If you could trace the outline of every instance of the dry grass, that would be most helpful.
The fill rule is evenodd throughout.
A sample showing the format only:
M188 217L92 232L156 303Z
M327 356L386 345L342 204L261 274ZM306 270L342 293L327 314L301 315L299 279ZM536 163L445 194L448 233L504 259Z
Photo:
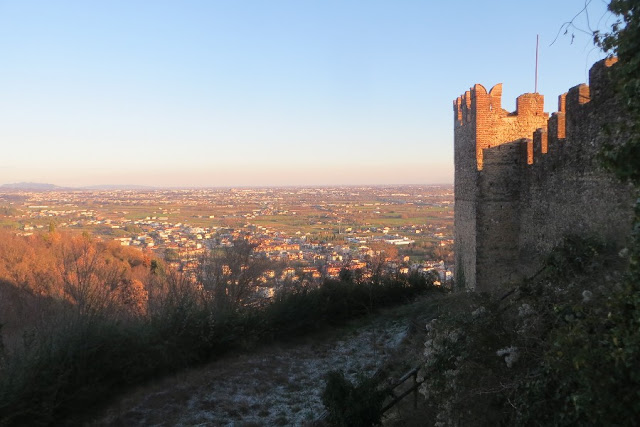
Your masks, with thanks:
M249 354L228 357L206 366L183 373L138 390L122 398L102 414L92 425L134 426L139 425L174 425L241 426L264 425L303 425L316 419L324 409L320 398L325 385L325 373L340 368L353 380L358 374L371 375L390 357L406 335L408 318L391 316L378 318L368 324L359 323L339 331L332 337L325 337L321 340L285 346L274 346Z

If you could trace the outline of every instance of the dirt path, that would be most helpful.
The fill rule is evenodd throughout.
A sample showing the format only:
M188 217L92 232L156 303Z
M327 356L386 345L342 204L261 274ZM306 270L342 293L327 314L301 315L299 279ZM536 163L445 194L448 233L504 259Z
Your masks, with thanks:
M152 426L246 426L269 425L303 425L317 418L323 410L321 395L325 383L324 375L331 370L342 369L352 380L360 373L371 376L400 344L407 332L407 320L378 318L374 323L341 331L335 338L313 343L266 348L256 353L225 358L202 368L184 373L131 393L109 408L93 425Z

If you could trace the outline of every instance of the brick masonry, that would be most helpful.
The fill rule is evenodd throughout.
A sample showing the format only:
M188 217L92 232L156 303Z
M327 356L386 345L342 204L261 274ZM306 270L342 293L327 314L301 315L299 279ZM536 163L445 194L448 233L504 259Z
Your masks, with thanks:
M536 93L523 94L517 98L516 112L510 113L501 108L502 85L498 84L489 91L477 84L454 101L455 205L455 246L457 279L470 289L490 291L503 283L519 280L532 274L539 269L543 256L567 234L579 234L597 236L622 246L631 227L634 193L630 186L620 183L600 166L597 156L605 141L616 141L604 131L610 125L624 119L609 83L610 68L615 59L597 62L590 71L590 86L583 84L574 87L559 97L559 110L550 116L543 112L544 97Z

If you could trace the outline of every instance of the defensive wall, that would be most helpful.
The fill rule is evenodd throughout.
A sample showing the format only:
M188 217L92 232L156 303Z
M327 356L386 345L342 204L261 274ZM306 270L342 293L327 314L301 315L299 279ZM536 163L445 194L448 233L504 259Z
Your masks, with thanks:
M526 93L517 98L516 111L511 113L501 107L502 84L498 84L488 91L479 83L454 101L455 211L455 238L456 278L468 288L487 292L502 283L518 280L533 275L540 267L544 257L565 235L576 234L595 236L623 247L631 227L634 197L631 186L619 182L599 164L598 155L605 142L615 143L624 135L616 135L616 123L624 119L621 108L616 102L610 82L610 71L616 59L607 59L594 64L589 73L589 85L583 84L574 87L559 97L558 111L550 115L543 111L544 97L537 93Z

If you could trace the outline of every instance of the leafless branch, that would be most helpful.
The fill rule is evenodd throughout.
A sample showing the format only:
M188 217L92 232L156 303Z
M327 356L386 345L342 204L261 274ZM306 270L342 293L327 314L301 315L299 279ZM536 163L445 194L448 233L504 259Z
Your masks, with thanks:
M566 35L572 30L571 39L572 44L576 36L574 32L582 33L592 37L596 36L600 33L599 29L601 26L604 19L607 23L612 15L608 10L603 13L598 20L594 28L592 25L592 20L590 14L589 7L594 0L585 0L583 8L570 20L561 25L554 39L550 44L550 46L556 42L560 36L560 34ZM576 25L576 20L584 13L586 24L586 29ZM607 0L600 0L604 5L609 6L609 1Z

